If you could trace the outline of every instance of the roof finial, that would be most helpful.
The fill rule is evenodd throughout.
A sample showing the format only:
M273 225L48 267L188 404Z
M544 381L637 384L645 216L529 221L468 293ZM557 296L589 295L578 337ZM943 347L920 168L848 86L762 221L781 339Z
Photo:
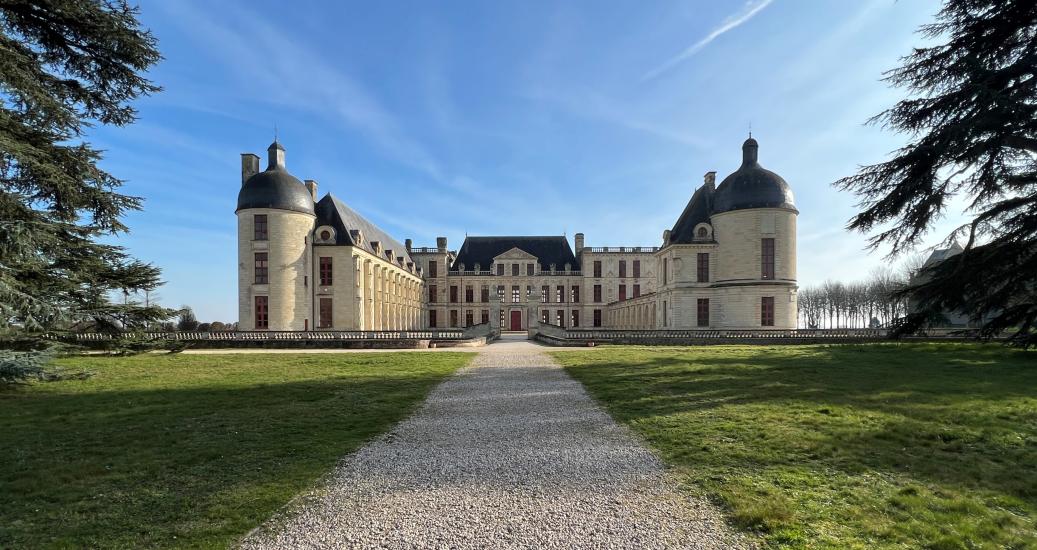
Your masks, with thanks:
M751 124L751 119L749 122L748 133L748 137L751 138L752 138Z
M275 121L274 128L274 142L277 143L278 141L278 130L276 122Z

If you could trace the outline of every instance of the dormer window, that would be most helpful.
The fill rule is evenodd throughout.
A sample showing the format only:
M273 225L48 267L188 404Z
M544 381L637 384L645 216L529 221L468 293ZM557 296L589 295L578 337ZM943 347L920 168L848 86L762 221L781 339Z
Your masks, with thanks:
M564 266L565 271L567 272L571 271L571 265L570 263L566 263Z
M478 263L477 262L474 266L474 271L479 272L481 269L481 265Z
M701 226L698 230L698 238L699 238L703 239L707 237L708 233L707 229Z

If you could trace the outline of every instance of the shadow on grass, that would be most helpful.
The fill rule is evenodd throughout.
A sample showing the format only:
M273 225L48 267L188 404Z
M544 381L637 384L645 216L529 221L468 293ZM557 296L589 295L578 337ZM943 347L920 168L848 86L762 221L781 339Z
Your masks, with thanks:
M0 491L5 501L0 529L0 547L74 546L79 547L134 547L223 546L256 525L334 465L336 460L387 429L410 413L450 369L420 375L341 377L220 388L198 387L65 393L11 388L0 394Z
M897 509L922 487L925 494L916 505L932 507L943 496L965 495L1020 517L1032 528L1037 511L1037 382L1037 353L987 346L843 346L700 348L678 350L624 349L555 355L619 420L630 424L650 441L669 462L692 472L691 476L728 501L791 497L785 505L810 508L825 498L843 498L857 506L884 508L882 524L899 513ZM874 501L838 493L875 473L908 493L876 496ZM799 513L801 522L834 519L827 511ZM767 479L766 488L752 495L753 476ZM726 481L744 475L744 487L737 488ZM765 527L765 519L745 521L747 527ZM775 517L774 525L797 521L788 517ZM775 505L775 515L788 516L789 512Z

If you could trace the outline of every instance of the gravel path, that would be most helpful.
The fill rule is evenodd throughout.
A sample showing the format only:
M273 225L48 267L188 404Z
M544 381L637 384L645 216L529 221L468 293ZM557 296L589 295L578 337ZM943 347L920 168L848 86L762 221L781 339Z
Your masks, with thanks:
M729 532L714 507L681 494L658 460L589 398L583 388L534 345L523 341L497 343L482 349L471 365L436 388L419 411L387 435L345 458L330 476L325 487L295 502L286 513L245 538L243 548L328 548L353 547L418 548L552 547L725 548L745 546L745 541Z

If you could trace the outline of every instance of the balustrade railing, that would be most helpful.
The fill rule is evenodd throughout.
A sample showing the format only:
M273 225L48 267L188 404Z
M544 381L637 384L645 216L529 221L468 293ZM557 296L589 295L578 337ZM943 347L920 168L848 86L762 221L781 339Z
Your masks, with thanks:
M345 340L457 340L471 337L467 330L460 329L426 329L422 330L387 331L241 331L211 332L181 332L103 333L70 333L49 335L54 339L69 339L86 342L95 341L107 341L136 336L149 340L192 341L322 341Z
M591 253L653 253L658 251L661 247L586 247L582 250L593 252Z

